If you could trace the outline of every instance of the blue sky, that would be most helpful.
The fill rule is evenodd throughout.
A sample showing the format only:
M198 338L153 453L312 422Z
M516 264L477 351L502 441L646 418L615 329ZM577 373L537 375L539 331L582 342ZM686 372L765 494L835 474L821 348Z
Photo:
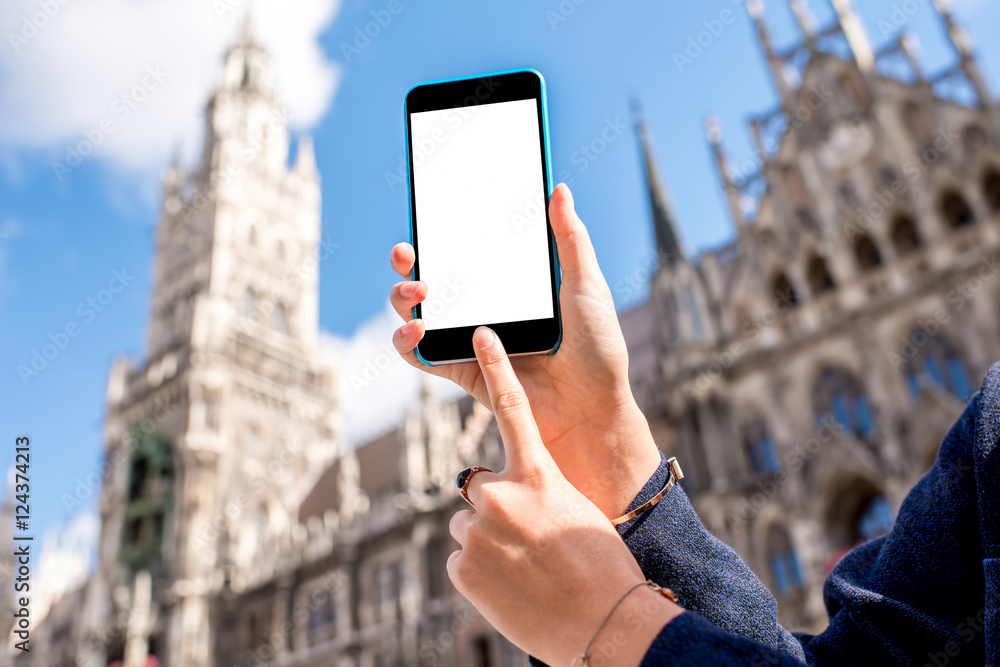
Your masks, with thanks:
M728 152L735 162L752 155L743 118L774 107L775 93L743 3L726 0L687 3L548 0L464 1L401 0L402 9L358 52L344 48L389 0L312 0L287 7L281 42L297 132L313 133L323 185L323 234L340 245L321 269L321 326L330 341L351 356L346 368L380 351L393 325L386 313L387 292L396 279L386 264L390 246L407 237L406 187L390 184L403 152L402 95L415 82L527 66L541 70L548 82L553 170L568 177L610 285L631 283L639 289L614 289L619 308L628 308L644 299L643 280L652 258L652 234L635 136L630 126L592 161L580 152L610 124L630 121L629 99L641 99L653 135L660 168L671 189L684 243L692 251L723 244L733 234L702 128L706 115L719 115ZM61 502L101 460L105 386L110 362L116 355L144 356L161 173L173 146L179 142L186 163L196 154L200 107L183 101L206 98L184 66L215 76L224 46L237 30L246 4L233 0L235 11L210 19L187 16L173 24L167 17L192 3L128 2L124 13L108 0L80 0L24 44L0 43L0 106L15 119L0 130L0 439L11 451L16 433L33 437L32 492L33 529L37 534L93 507L93 497L74 509ZM116 92L125 89L109 68L131 58L140 64L120 73L122 82L139 82L156 58L142 50L161 37L163 53L183 53L199 61L178 64L111 138L61 180L51 166L84 131L95 127ZM889 40L878 27L895 16L920 37L925 70L935 72L954 60L929 1L864 0L859 7L876 46ZM1000 46L989 28L1000 25L1000 1L959 1L955 12L970 33L993 91L1000 91ZM399 368L379 385L349 395L350 419L369 420L355 435L392 425L372 422L372 406L383 400L398 404L415 385L409 369ZM72 322L80 330L38 376L23 382L17 367ZM736 18L681 72L672 56L727 10ZM777 44L786 45L798 37L785 1L765 3ZM19 30L36 3L17 0L0 11L2 35ZM132 277L100 312L86 300L100 298L117 271ZM72 27L87 29L72 51L56 36ZM823 24L830 14L826 0L811 1ZM576 8L556 23L559 6ZM94 38L104 29L120 40Z

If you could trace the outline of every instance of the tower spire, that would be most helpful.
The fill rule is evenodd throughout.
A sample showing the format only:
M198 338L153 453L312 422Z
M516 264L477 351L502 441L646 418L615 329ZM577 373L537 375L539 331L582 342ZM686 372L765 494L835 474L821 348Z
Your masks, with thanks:
M810 9L806 0L790 0L791 8L805 39L807 45L812 48L815 42L816 22L815 18Z
M317 173L315 153L312 137L308 135L299 136L295 164L295 171L300 174L309 175L314 175Z
M749 13L755 23L760 41L764 51L784 107L789 109L793 104L792 91L785 76L785 63L775 52L764 18L764 6L762 0L749 0L747 7Z
M731 213L738 230L746 223L740 204L740 190L731 179L728 161L725 155L722 143L722 133L717 117L711 116L705 120L706 134L714 155L717 168L725 190Z
M648 189L658 253L662 261L671 266L686 259L684 254L676 228L668 194L661 179L653 157L648 131L638 101L633 101L634 121L640 145L647 188Z
M259 6L257 0L251 0L247 12L241 32L240 44L245 46L248 45L259 45Z
M964 28L955 21L950 0L934 0L934 5L944 24L950 40L960 57L960 67L976 91L978 97L985 108L991 112L995 110L996 104L973 55L971 40Z
M874 52L869 37L863 24L853 7L851 0L831 0L838 22L852 52L854 59L863 75L868 76L874 69Z

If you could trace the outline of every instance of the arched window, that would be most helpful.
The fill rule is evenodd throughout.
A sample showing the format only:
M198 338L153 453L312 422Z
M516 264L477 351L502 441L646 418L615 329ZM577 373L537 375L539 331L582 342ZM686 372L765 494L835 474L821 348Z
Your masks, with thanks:
M995 212L1000 212L1000 172L995 169L989 169L983 177L982 185L984 197L991 210Z
M787 530L779 525L772 525L769 530L767 541L768 559L776 594L786 595L802 588L804 584L804 578L798 559Z
M275 254L276 258L280 261L284 261L286 257L286 251L284 243L278 240L275 247Z
M124 512L124 537L121 548L122 561L134 569L153 569L161 562L162 546L166 530L173 489L174 469L173 447L166 436L137 428L133 430L134 445L129 466L128 498Z
M799 305L799 298L789 279L783 272L779 272L772 280L772 292L776 298L791 306Z
M903 257L913 252L921 247L922 243L914 220L911 216L903 214L895 217L891 224L890 233L890 237L893 245L898 256Z
M890 507L881 489L872 484L869 480L859 477L849 477L840 479L837 490L825 511L824 523L829 542L835 553L841 554L857 545L886 533L891 529L894 518Z
M247 237L247 241L250 246L255 247L258 241L256 228L254 226L250 226Z
M244 318L250 318L254 315L256 307L256 298L253 289L248 287L244 292L242 308L242 314Z
M247 457L256 457L258 450L258 435L256 429L252 426L248 426L244 433L243 442L243 454Z
M834 422L857 438L870 442L878 432L870 404L859 383L853 376L838 368L826 367L821 372L813 391L813 408L817 423L828 421Z
M766 422L761 418L754 418L743 429L742 437L745 450L755 476L762 476L772 474L778 471L780 467L774 444L768 432Z
M309 614L308 627L309 643L313 645L336 635L338 612L338 589L333 587L326 590L317 590L309 596Z
M868 271L878 267L882 264L881 256L876 245L868 234L861 234L855 241L853 250L857 264L860 270L864 271Z
M287 335L288 333L288 323L287 316L284 305L279 302L275 306L271 316L271 328L276 332Z
M834 284L832 277L823 258L815 254L809 261L807 267L807 277L809 286L813 296L821 294L833 288Z
M870 500L867 505L862 508L858 521L857 530L864 542L888 533L891 529L894 521L893 514L885 497L881 493Z
M958 229L972 224L974 220L974 215L972 209L963 197L955 191L950 191L943 195L940 201L940 210L942 215L949 226L953 229Z
M906 363L905 374L908 392L912 402L918 402L922 394L922 387L926 384L948 392L957 398L964 400L970 397L974 391L963 361L951 345L941 336L931 337L922 329L918 329L909 336L910 346L917 350Z

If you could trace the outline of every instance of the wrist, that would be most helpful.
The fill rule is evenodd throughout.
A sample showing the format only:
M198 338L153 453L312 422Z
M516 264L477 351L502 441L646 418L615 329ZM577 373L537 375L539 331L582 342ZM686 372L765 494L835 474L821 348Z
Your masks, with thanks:
M628 507L660 466L661 458L645 417L629 393L627 402L623 402L603 418L603 427L590 429L590 441L585 449L591 456L590 470L601 470L599 474L585 481L581 491L591 499L609 519L617 517L627 511Z
M684 612L683 608L647 586L641 586L627 595L612 612L606 623L597 630L589 649L590 665L601 664L611 664L631 667L640 665L648 650L665 625ZM566 664L578 667L584 649L580 648Z

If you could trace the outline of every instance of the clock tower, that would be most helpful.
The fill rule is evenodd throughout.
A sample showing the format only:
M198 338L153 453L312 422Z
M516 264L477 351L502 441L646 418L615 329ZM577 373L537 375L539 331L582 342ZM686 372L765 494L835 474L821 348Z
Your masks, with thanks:
M304 137L290 166L288 116L276 92L271 55L260 43L252 10L237 42L226 54L221 81L206 107L204 149L197 166L185 171L176 159L164 179L146 360L116 360L109 379L106 430L107 475L101 494L102 529L97 567L86 594L80 652L95 666L121 660L127 665L143 665L154 655L161 665L199 667L213 665L212 599L223 599L248 570L270 561L296 523L300 503L340 448L334 359L318 349L318 280L320 265L334 254L335 245L321 239L320 184L311 141Z

